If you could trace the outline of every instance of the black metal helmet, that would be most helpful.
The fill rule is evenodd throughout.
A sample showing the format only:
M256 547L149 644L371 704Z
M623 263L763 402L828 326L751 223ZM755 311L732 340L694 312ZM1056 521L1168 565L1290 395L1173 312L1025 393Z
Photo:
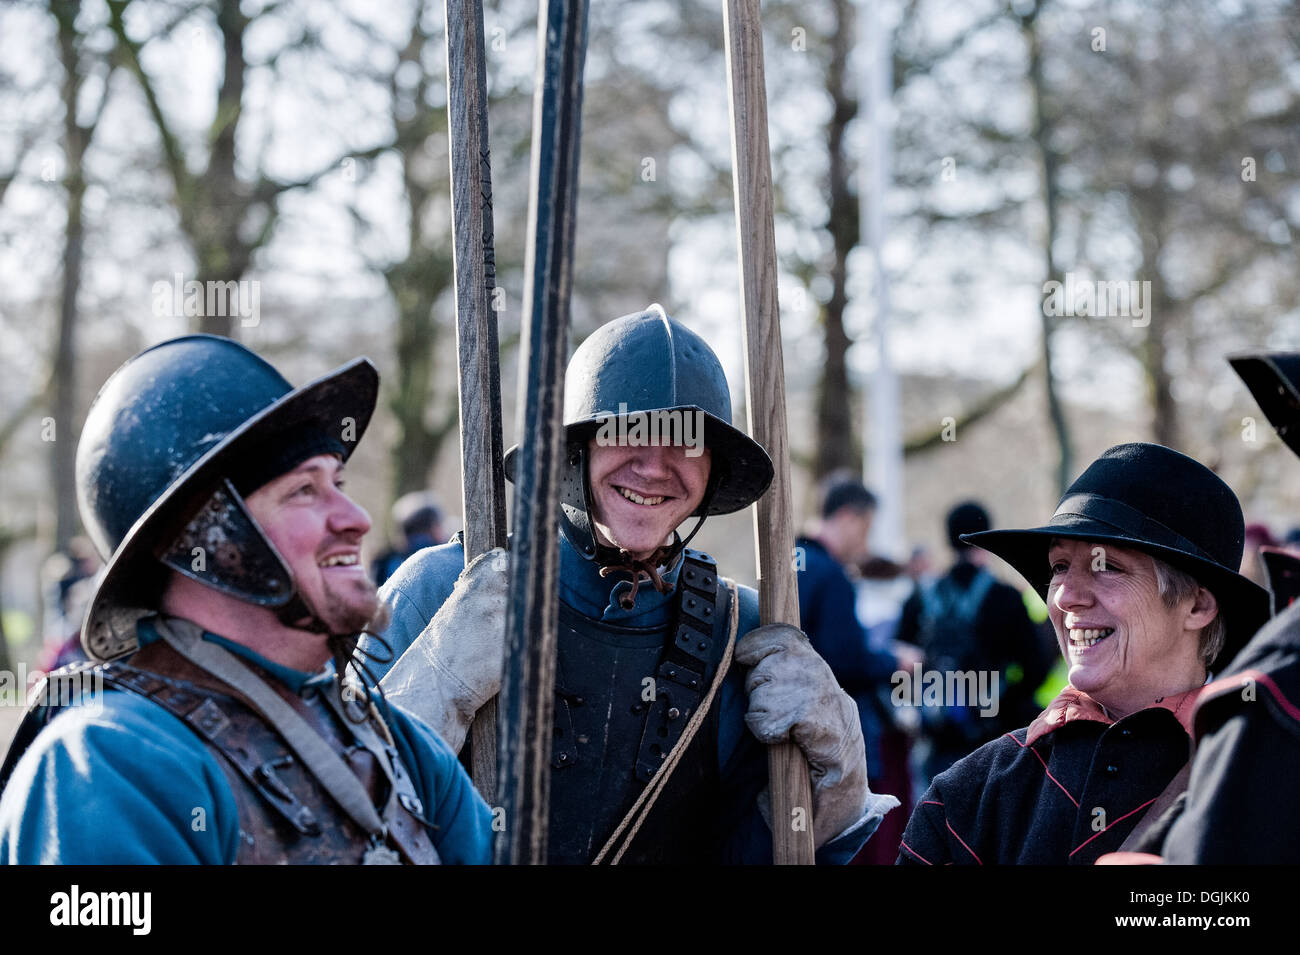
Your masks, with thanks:
M562 491L563 531L586 558L604 561L610 555L598 555L590 518L586 454L589 441L604 428L637 415L660 412L699 412L703 425L703 443L711 451L711 472L705 496L694 514L700 518L737 511L758 499L770 485L774 472L770 458L758 443L733 426L729 386L719 359L702 337L667 316L663 308L655 304L640 312L622 316L601 326L577 348L566 370L564 418L568 448ZM505 453L505 472L513 481L516 446Z
M304 610L291 571L245 508L243 496L316 453L337 453L346 461L366 429L378 397L378 374L368 359L359 358L296 391L269 363L233 340L208 335L191 335L163 342L131 358L108 379L91 405L76 453L76 484L82 521L107 565L83 623L82 643L91 659L108 660L131 652L137 647L135 621L155 610L169 568L250 603L294 613Z

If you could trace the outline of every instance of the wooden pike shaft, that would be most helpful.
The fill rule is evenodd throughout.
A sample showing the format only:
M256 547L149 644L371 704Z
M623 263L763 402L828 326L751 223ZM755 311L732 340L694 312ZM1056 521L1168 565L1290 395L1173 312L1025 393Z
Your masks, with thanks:
M759 0L723 0L724 25L732 139L733 180L737 223L746 365L747 409L751 436L768 450L776 470L772 486L754 507L761 622L800 624L797 585L793 559L794 545L782 346L779 321L773 203ZM811 785L807 763L796 744L788 742L769 747L769 778L775 863L780 864L812 864L814 860Z
M558 631L560 474L565 451L562 398L573 265L572 256L576 213L583 69L586 45L587 0L541 0L538 20L539 56L534 112L527 258L525 264L526 307L522 340L519 433L521 440L515 473L514 524L506 621L506 664L500 700L499 765L506 828L496 846L496 862L542 864L546 857L554 685Z
M462 438L462 489L465 563L486 551L506 544L506 528L498 328L492 300L495 283L494 238L482 0L445 0L447 74L454 275L456 299L460 426ZM485 800L494 805L496 789L496 698L481 707L471 726L470 754L473 781Z

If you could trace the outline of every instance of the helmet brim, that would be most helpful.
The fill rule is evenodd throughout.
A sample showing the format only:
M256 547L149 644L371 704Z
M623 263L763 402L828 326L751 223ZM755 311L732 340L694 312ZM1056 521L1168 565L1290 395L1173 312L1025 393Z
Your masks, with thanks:
M170 537L207 501L237 457L268 437L303 425L317 424L329 432L342 431L348 438L342 441L344 461L351 457L370 421L378 398L378 372L368 358L358 358L323 376L288 393L243 422L199 458L166 489L135 522L107 562L104 573L87 609L81 632L82 647L92 660L107 661L133 652L137 646L135 626L139 619L159 609L151 604L165 569L153 554L165 535Z

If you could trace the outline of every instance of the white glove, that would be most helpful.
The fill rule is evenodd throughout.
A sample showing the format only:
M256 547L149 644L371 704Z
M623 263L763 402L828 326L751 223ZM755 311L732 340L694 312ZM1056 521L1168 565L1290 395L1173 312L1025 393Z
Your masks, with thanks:
M452 592L433 618L380 682L386 697L416 715L436 731L456 752L461 749L474 715L481 706L499 692L504 664L505 620L508 581L506 551L498 548L480 555L463 570Z
M893 796L872 794L869 789L865 749L856 703L841 689L828 664L815 651L802 631L784 623L756 628L736 643L734 660L751 668L744 685L750 699L745 721L752 733L763 743L771 744L793 739L809 762L813 797L813 827L817 849L874 815L877 820L900 803Z

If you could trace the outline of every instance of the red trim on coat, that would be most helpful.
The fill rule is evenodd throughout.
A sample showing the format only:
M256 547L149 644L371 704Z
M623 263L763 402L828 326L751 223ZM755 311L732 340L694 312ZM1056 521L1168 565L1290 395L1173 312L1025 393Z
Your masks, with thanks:
M976 854L952 828L945 818L945 824L949 831L962 845L970 853L977 863L982 866L982 862Z
M1071 857L1095 838L1106 832L1115 825L1132 815L1140 811L1155 802L1160 797L1157 796L1143 803L1129 812L1115 820L1071 851L1070 856Z
M1300 723L1300 708L1290 701L1272 679L1261 671L1249 669L1238 673L1218 679L1202 688L1196 704L1196 711L1204 704L1245 686L1245 681L1250 680L1265 686L1283 710L1294 720Z
M934 864L927 860L913 849L904 841L900 840L900 845L922 862L927 865L931 866Z
M1007 733L1006 736L1014 741L1023 749L1027 749L1034 754L1042 765L1045 773L1050 780L1057 785L1077 809L1080 805L1079 803L1057 779L1051 774L1046 762L1041 755L1030 745L1021 743L1011 733Z

